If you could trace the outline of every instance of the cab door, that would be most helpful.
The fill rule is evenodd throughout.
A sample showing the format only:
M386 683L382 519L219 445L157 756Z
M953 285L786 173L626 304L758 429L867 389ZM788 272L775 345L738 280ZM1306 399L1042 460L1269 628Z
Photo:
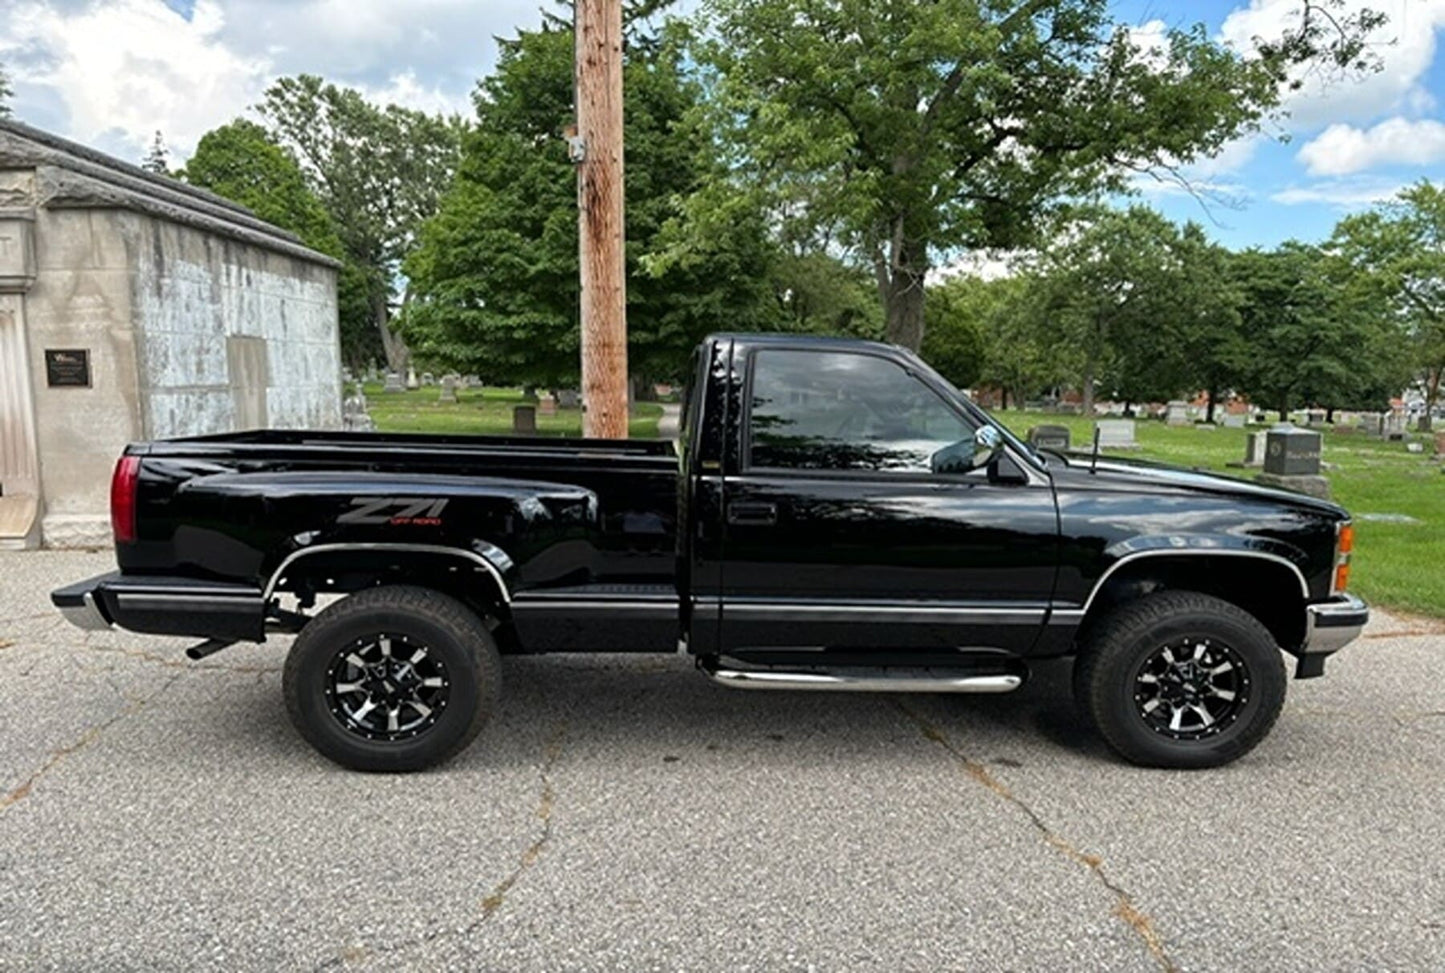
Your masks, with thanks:
M735 349L734 369L747 377L737 425L740 434L735 466L722 479L721 647L725 649L774 647L993 648L1024 654L1039 635L1053 589L1058 543L1057 511L1048 475L1006 449L992 462L971 470L935 462L935 453L968 450L983 419L913 360L884 348L797 346L769 342Z

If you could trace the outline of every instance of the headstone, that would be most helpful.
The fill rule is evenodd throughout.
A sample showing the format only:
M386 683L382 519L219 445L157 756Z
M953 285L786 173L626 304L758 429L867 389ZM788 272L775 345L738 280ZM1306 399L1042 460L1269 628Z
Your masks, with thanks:
M442 377L439 399L439 403L448 404L455 404L458 400L456 392L456 378L450 374Z
M407 389L414 390L420 387L414 367L408 366Z
M547 394L540 397L538 401L538 414L544 416L556 416L558 408L558 400L551 395Z
M358 386L353 394L345 398L343 404L342 426L344 430L349 431L371 432L375 430L375 425L367 410L367 402L364 394Z
M1028 435L1028 441L1030 445L1040 448L1058 451L1068 451L1070 444L1070 433L1068 427L1057 425L1039 425L1030 428Z
M1434 439L1435 455L1438 457L1445 457L1445 431L1438 431L1434 433Z
M1236 428L1243 429L1246 424L1244 414L1232 414L1226 413L1222 418L1222 425L1226 428Z
M1411 442L1406 445L1407 452L1414 454L1424 453L1424 445L1417 442Z
M479 376L471 374L464 377L464 386L469 389L478 388L482 386L482 382Z
M1386 439L1399 440L1404 438L1406 431L1407 418L1403 412L1392 412L1384 415L1382 423L1381 435Z
M1191 421L1189 416L1187 403L1181 400L1173 400L1168 403L1166 414L1166 424L1170 426L1184 426L1189 425Z
M1317 475L1320 471L1322 438L1320 433L1284 425L1268 431L1264 468L1266 472L1279 476L1304 476Z
M423 386L430 387L435 385L437 383L432 372L424 372L421 376L421 383Z
M536 407L529 405L516 405L513 410L513 432L527 434L533 434L537 432L536 417Z
M1136 426L1135 419L1111 419L1096 421L1095 426L1097 431L1100 449L1137 449L1140 445L1135 441Z
M387 371L385 378L385 382L383 391L389 393L397 393L406 391L406 387L401 375L397 372Z
M1266 446L1267 432L1261 431L1249 433L1246 439L1246 451L1244 460L1240 463L1231 463L1227 465L1248 468L1258 468L1263 466L1266 452Z
M348 367L343 367L342 372L342 379L344 383L349 384L354 382L354 376L351 369Z
M1326 420L1326 410L1312 409L1307 411L1306 418L1307 424L1312 427L1316 427L1324 425Z
M559 407L565 409L575 409L580 407L581 403L581 398L580 391L575 389L563 389L557 391L556 399Z
M1361 413L1359 417L1358 426L1359 431L1373 437L1380 437L1383 432L1383 416L1378 413Z

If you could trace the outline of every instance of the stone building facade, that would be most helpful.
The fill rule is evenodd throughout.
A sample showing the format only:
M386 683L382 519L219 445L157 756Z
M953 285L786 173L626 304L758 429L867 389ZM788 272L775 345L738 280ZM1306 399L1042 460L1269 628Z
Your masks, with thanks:
M0 119L0 547L109 545L108 488L113 463L130 441L259 428L337 428L341 421L341 371L337 311L337 263L232 202L21 124Z

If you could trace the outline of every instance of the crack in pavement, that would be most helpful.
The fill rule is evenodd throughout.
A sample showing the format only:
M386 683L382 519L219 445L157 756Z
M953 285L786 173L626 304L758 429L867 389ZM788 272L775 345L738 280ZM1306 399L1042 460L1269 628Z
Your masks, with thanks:
M925 737L940 746L956 759L972 779L1017 808L1041 834L1048 845L1071 860L1085 867L1116 899L1113 915L1125 923L1142 941L1151 956L1165 973L1177 973L1178 968L1169 957L1164 942L1151 917L1136 906L1131 895L1108 875L1099 856L1084 852L1050 828L1041 815L990 772L986 766L971 758L956 746L945 733L920 714L901 702L896 702L897 707L917 725Z
M23 782L12 790L0 796L0 814L30 795L35 784L65 759L83 750L93 744L111 727L122 720L138 712L165 693L185 673L177 673L169 679L158 689L147 696L131 702L105 721L86 730L78 740L71 744L53 751L44 763Z
M522 854L516 867L494 886L480 902L480 914L463 928L439 929L401 942L369 949L363 946L349 946L313 967L317 971L364 960L370 957L389 956L417 946L458 937L465 939L483 925L503 906L506 895L521 877L538 862L553 833L552 816L556 798L551 772L561 756L567 725L565 721L554 733L544 749L543 762L539 770L541 791L535 813L542 823L541 832Z

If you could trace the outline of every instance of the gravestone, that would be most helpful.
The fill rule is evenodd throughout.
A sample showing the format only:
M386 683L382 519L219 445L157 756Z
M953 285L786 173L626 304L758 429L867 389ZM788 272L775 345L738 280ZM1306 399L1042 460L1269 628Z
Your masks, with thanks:
M358 387L353 394L345 398L343 404L342 429L349 431L369 432L375 430L375 425L367 410L367 402L363 391Z
M454 404L458 402L456 391L456 378L450 374L442 377L439 399L439 403L448 404Z
M558 400L551 395L547 394L540 397L538 401L538 414L544 416L556 416L558 408Z
M401 375L397 372L388 371L385 377L384 392L393 393L405 392L406 387Z
M1244 414L1230 414L1226 413L1222 419L1222 425L1226 428L1236 428L1243 429L1246 424Z
M1029 444L1038 448L1060 451L1068 451L1070 444L1070 433L1067 427L1059 425L1045 425L1032 426L1028 433L1028 440Z
M435 385L436 383L433 373L429 372L424 372L421 376L421 383L423 386L430 387Z
M1383 430L1383 416L1378 413L1361 413L1358 418L1358 427L1359 431L1373 437L1381 437Z
M414 390L420 387L414 367L408 366L408 371L406 387L410 390Z
M1135 419L1112 419L1110 420L1101 420L1095 423L1100 449L1136 449L1140 447L1135 438L1136 430Z
M581 403L581 395L579 390L573 389L563 389L557 391L557 403L560 408L567 409L575 409L580 407Z
M1166 424L1170 426L1184 426L1189 425L1191 421L1187 409L1187 403L1181 400L1174 400L1167 403Z
M1307 425L1311 427L1316 427L1324 425L1326 420L1326 410L1312 409L1307 411L1306 416Z
M513 410L513 432L527 434L535 434L537 430L536 419L536 407L529 405L516 405Z
M479 388L483 384L479 376L472 374L470 374L464 377L464 386L469 389Z
M1384 415L1382 423L1381 434L1384 438L1391 440L1402 440L1406 433L1407 418L1404 413L1392 412Z
M1322 438L1320 433L1283 424L1267 432L1263 472L1255 476L1259 482L1326 499L1330 498L1329 481L1320 475Z
M1445 431L1439 431L1434 433L1435 456L1439 457L1445 457Z
M1243 462L1230 462L1225 465L1236 468L1258 468L1263 466L1266 450L1266 444L1267 432L1260 431L1247 434L1246 442L1246 452Z

